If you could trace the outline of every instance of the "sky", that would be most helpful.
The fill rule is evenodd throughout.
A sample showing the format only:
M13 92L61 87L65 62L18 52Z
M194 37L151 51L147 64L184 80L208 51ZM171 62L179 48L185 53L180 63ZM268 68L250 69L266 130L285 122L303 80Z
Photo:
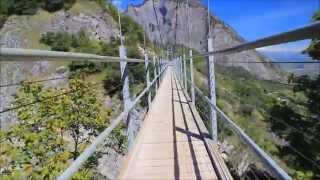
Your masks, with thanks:
M290 30L307 25L311 23L311 18L315 11L320 8L320 0L209 0L211 13L217 16L237 31L239 35L243 37L245 40L250 41L268 36ZM309 43L309 41L298 41L300 42L290 43L262 48L259 50L268 51L279 51L298 52L305 48ZM130 4L141 4L144 0L118 0L118 5L123 11ZM208 0L201 0L204 6L208 6Z

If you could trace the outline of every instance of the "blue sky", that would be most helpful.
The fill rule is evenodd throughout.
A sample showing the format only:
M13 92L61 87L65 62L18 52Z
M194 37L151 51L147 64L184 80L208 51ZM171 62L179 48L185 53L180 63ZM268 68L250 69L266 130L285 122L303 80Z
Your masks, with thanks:
M310 23L310 19L314 12L320 7L319 2L320 0L210 0L210 6L211 12L230 25L244 38L249 41L296 28L306 25ZM298 42L264 48L262 50L279 51L299 51L305 47L308 43L308 41L302 41ZM141 4L144 0L119 0L121 9L126 9L128 4ZM207 6L208 0L202 0L202 3Z

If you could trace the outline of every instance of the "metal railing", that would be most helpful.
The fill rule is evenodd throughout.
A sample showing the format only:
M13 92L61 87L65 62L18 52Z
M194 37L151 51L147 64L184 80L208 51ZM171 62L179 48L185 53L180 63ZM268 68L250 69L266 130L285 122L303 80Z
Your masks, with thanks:
M69 167L58 177L58 180L66 180L71 178L81 167L90 156L94 153L97 148L97 146L101 145L109 135L116 126L120 124L120 123L130 112L138 103L141 98L145 95L161 76L165 70L167 66L165 66L157 77L155 77L151 83L142 91L130 105L127 110L126 110L119 115L116 119L112 121L111 125L102 132L99 136L94 139L90 146L85 149Z
M106 139L110 134L121 122L127 118L129 113L135 108L142 98L146 95L148 96L148 106L150 106L151 98L151 87L155 86L155 94L159 86L161 79L167 67L167 63L162 59L157 58L153 56L153 62L154 70L153 75L153 79L150 83L149 66L149 61L147 53L145 53L145 60L141 59L127 58L125 48L124 46L120 46L120 57L102 56L91 54L80 53L66 52L50 51L42 50L24 49L14 48L0 48L0 62L12 62L35 61L73 61L107 62L116 62L120 63L121 67L121 74L122 78L120 83L123 83L123 94L125 88L129 89L129 81L125 82L124 79L129 77L128 76L126 64L128 63L145 63L146 83L146 88L142 90L138 96L132 101L130 98L130 94L126 94L127 98L123 98L124 103L125 107L123 112L115 118L109 126L104 130L93 140L89 146L84 149L84 150L58 178L58 179L62 180L67 179L71 179L74 174L79 170L89 157L91 157L100 145L102 145Z
M140 59L128 58L124 58L108 56L103 56L92 54L80 53L66 52L54 51L38 50L30 49L10 48L0 48L0 62L3 61L37 61L41 60L52 61L81 61L102 62L120 62L122 61L127 62L131 62L140 63L145 61L146 60Z
M282 179L291 179L291 178L276 162L253 141L237 124L232 120L219 108L215 105L212 104L210 99L206 96L204 94L197 86L194 86L196 92L200 94L216 111L219 115L219 117L222 117L223 121L229 125L240 137L254 152L259 157L265 162L265 163L277 176L278 177Z
M201 55L187 58L184 57L183 62L179 61L176 61L176 73L179 72L177 75L186 89L187 89L188 83L186 83L186 70L185 60L200 57L210 57L211 68L212 72L209 71L209 78L212 78L214 73L214 55L218 53L234 53L267 46L307 39L318 38L320 37L320 23L315 23L311 25L291 31L268 37L251 42L245 43L229 48L217 51L209 50L209 52ZM68 61L81 61L104 62L132 62L139 63L148 61L147 56L145 60L139 59L126 58L126 56L118 57L101 56L97 55L80 53L62 52L35 50L30 50L11 48L0 48L0 61L35 61L42 60L55 61L59 60ZM92 155L99 145L101 145L105 139L112 131L130 112L144 95L149 92L151 87L160 79L166 68L162 62L160 67L162 67L157 75L137 97L134 101L130 102L129 106L112 122L110 126L103 131L100 135L96 137L93 141L66 170L60 175L58 179L70 179L75 172L80 169L82 164ZM194 85L194 82L189 82L193 85L192 88L202 94L210 105L210 108L220 115L239 135L254 151L277 176L279 179L291 179L291 177L269 156L238 126L217 107L215 103L215 90L214 80L211 79L210 88L212 90L210 100L208 97L204 96L201 90ZM146 62L146 69L148 68Z
M217 54L227 54L241 52L247 50L254 49L258 48L301 40L310 39L320 38L320 23L318 22L307 26L290 31L267 37L250 42L243 43L239 45L233 47L220 50L214 50L212 47L212 43L214 43L210 37L208 40L208 52L201 54L197 56L192 56L192 51L189 57L185 59L185 55L178 56L175 65L176 69L175 71L178 78L183 86L188 92L192 92L188 95L190 95L192 101L196 101L193 95L195 91L201 95L209 104L210 114L211 128L213 128L211 133L213 140L217 141L217 114L233 129L246 144L250 146L250 147L258 157L260 157L263 161L276 176L277 178L282 179L292 179L277 163L254 142L236 123L226 116L224 112L219 109L216 104L215 83L215 70L214 65L215 61L214 56ZM193 60L200 57L209 57L208 60L209 70L208 75L210 98L204 95L202 91L197 87L195 85L193 78L193 69L189 70L191 74L191 82L184 73L187 70L186 61L190 59L190 68L193 68ZM188 86L188 82L190 85L190 91ZM185 83L187 79L187 83Z
M259 48L269 46L275 45L303 40L318 38L320 38L320 22L317 22L310 25L293 30L274 35L256 40L255 41L247 42L228 48L220 50L214 51L210 51L206 53L203 53L197 56L190 57L188 58L193 58L193 59L201 57L207 57L211 55L220 54L228 54L235 53L247 50Z

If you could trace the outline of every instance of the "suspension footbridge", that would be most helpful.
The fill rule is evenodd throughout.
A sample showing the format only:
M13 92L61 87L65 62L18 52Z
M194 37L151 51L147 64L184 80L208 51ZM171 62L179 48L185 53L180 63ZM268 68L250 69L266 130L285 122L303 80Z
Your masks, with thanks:
M195 84L194 79L192 50L189 56L174 53L171 58L167 56L157 57L145 52L145 59L139 59L127 58L124 45L119 47L119 57L112 57L89 54L37 50L6 48L0 48L0 62L39 61L83 61L120 63L122 91L124 111L119 116L112 120L110 125L97 136L70 165L67 169L61 173L58 179L70 179L106 140L110 134L121 122L126 121L128 125L127 131L131 134L130 113L137 105L143 97L147 96L148 113L142 122L140 131L135 139L129 139L130 144L129 153L119 174L118 179L233 179L223 156L219 149L218 134L218 119L228 124L231 128L256 155L261 160L262 166L266 167L272 176L278 179L292 179L289 175L234 122L217 107L216 103L214 58L216 54L229 53L236 53L252 49L273 45L307 39L320 38L320 23L315 23L304 27L225 49L217 51L213 50L213 38L208 38L208 52L199 55L203 57L208 57L208 75L210 96L206 97ZM146 86L144 90L132 100L129 93L129 76L126 68L128 63L145 63ZM197 101L195 97L196 93L206 100L209 105L205 108L210 110L210 133L199 113L199 109L195 105ZM21 107L2 109L0 113L4 113ZM151 60L155 71L150 72ZM150 81L150 73L155 77ZM152 88L155 93L152 99ZM189 75L190 79L187 78L187 68ZM38 103L33 102L27 105Z
M148 112L141 125L141 130L135 139L129 139L131 145L124 164L120 170L119 179L232 179L230 171L223 158L218 146L217 135L219 127L217 125L217 116L229 126L257 156L261 161L263 166L275 177L279 179L292 179L289 175L266 153L233 121L222 112L216 105L214 66L214 56L218 53L234 53L256 48L280 43L312 38L319 38L320 24L316 23L308 26L252 42L247 43L216 52L212 48L212 38L208 39L209 51L201 56L208 57L209 69L208 77L210 86L210 97L206 97L202 91L196 86L193 77L193 57L191 52L189 57L179 55L171 59L155 57L152 58L154 79L150 81L149 55L145 52L145 59L135 59L127 58L124 45L119 47L120 53L119 57L100 56L92 54L87 54L26 49L0 48L1 62L37 61L41 60L52 61L81 61L104 62L118 62L121 66L121 82L123 86L122 93L123 97L124 111L116 118L111 123L101 134L97 136L58 178L59 179L70 179L81 167L86 161L108 137L114 128L118 126L123 120L128 121L128 133L130 133L130 113L143 97L147 96ZM147 86L134 100L130 98L128 75L126 63L145 63L146 82ZM211 110L210 121L211 133L206 127L195 105L197 101L195 94L200 95L209 104L206 108ZM4 113L21 107L3 109L0 113ZM187 60L189 64L189 75L192 79L187 78ZM151 88L156 92L152 100ZM32 105L39 102L34 102L26 105Z
M215 146L209 140L210 136L203 123L195 107L190 100L177 80L173 70L173 66L169 66L164 76L163 82L160 86L159 91L152 104L148 113L137 141L129 156L125 166L120 175L120 179L211 179L232 179L230 174L221 156Z

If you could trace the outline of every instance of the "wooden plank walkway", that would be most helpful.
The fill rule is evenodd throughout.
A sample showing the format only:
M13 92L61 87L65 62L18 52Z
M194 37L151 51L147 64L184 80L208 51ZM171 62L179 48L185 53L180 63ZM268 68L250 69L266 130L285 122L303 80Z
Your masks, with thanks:
M123 168L120 173L119 179L232 179L228 171L222 173L218 171L225 171L226 167L221 157L215 153L219 151L209 151L213 146L209 145L205 137L209 135L205 129L200 117L193 106L189 103L180 86L175 78L172 68L169 67L165 75L157 95L153 102L140 132Z

